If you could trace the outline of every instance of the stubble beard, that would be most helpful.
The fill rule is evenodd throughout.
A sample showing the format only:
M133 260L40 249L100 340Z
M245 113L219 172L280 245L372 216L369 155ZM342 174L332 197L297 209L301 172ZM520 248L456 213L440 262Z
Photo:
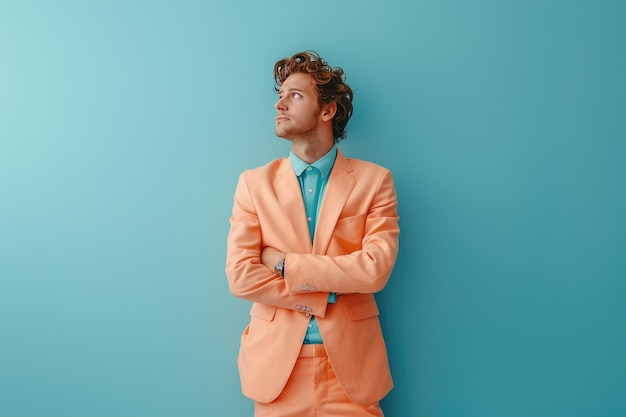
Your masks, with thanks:
M307 127L299 126L292 126L276 126L275 131L276 136L290 141L305 140L309 140L313 137L315 137L316 128L317 126L315 125Z
M288 140L292 140L288 132L283 129L281 129L278 127L276 127L275 132L276 136L280 138Z

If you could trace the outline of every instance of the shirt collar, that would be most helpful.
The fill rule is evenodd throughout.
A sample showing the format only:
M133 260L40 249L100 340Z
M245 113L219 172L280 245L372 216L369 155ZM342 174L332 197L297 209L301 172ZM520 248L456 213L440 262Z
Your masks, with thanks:
M297 176L301 175L307 167L312 166L320 170L322 179L329 175L333 167L335 160L337 151L335 145L333 145L329 152L313 163L309 164L299 158L291 151L289 157L293 168Z

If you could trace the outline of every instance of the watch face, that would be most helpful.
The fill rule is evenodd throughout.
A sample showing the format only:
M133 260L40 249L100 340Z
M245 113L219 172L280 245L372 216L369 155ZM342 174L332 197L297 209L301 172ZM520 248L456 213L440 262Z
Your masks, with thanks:
M282 276L284 276L284 272L283 274L284 268L284 260L277 264L276 263L274 270Z

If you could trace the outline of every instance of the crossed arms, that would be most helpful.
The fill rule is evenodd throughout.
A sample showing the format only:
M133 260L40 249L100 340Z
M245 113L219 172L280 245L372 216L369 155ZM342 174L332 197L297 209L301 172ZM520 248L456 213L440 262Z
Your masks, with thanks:
M274 224L282 224L286 229L291 225L275 221L277 211L260 206L276 204L272 199L258 198L258 183L253 188L246 173L241 175L236 189L228 243L226 270L230 291L236 296L256 302L293 310L302 305L310 306L314 315L324 317L329 293L345 294L358 293L374 293L380 291L388 281L397 255L399 233L396 196L391 173L385 169L383 174L376 177L377 182L367 187L355 187L347 202L359 207L359 213L338 220L325 254L300 253L289 250L288 244L281 242L280 236L285 235L285 230L275 230ZM274 265L285 258L285 269L284 278L274 272ZM275 213L271 217L265 213Z

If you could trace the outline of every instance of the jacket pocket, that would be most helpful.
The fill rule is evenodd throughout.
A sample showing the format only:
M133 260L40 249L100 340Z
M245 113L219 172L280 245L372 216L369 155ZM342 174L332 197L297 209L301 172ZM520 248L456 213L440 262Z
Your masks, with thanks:
M272 306L258 303L253 303L250 311L250 315L257 318L267 321L271 321L274 319L277 308L276 306Z
M341 226L342 225L356 222L363 223L366 216L366 213L361 213L363 214L360 214L348 217L339 218L336 223L337 227Z
M343 253L350 253L362 249L362 242L364 234L366 217L366 213L338 219L332 234L331 245L328 250L332 252Z
M348 307L351 319L355 321L361 320L379 315L379 311L375 300L371 299L353 304Z

